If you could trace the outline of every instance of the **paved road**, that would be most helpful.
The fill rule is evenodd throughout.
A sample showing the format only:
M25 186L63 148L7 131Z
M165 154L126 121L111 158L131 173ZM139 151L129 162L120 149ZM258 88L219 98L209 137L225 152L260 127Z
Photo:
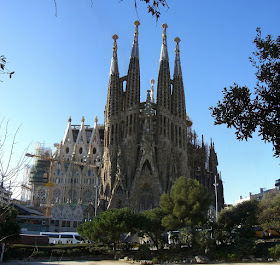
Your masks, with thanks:
M127 265L130 263L118 261L80 261L76 260L78 261L12 261L6 262L3 264L12 265L48 265L46 264L55 265Z
M120 261L84 261L80 260L82 261L34 261L30 262L26 261L14 261L6 262L3 264L12 265L48 265L46 264L55 265L127 265L132 263ZM262 265L266 264L273 265L279 265L279 262L271 262L253 263L249 262L251 263L220 263L217 265L242 265L246 264L255 265ZM139 264L141 263L137 263L135 264Z

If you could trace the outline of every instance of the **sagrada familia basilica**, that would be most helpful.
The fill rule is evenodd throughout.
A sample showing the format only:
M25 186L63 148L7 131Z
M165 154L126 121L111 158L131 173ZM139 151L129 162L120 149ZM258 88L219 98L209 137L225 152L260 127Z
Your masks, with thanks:
M64 205L76 204L75 213L77 220L83 219L82 215L85 208L91 205L95 214L108 208L114 208L127 207L137 212L158 207L161 194L170 192L171 187L179 176L197 179L207 189L215 207L215 194L218 200L218 208L222 209L224 202L222 180L217 168L218 164L217 156L214 145L211 140L210 146L204 143L204 139L199 143L196 133L192 129L192 122L186 111L185 97L179 47L180 39L176 36L175 63L172 79L170 71L167 43L167 25L163 24L162 42L155 100L154 87L155 80L151 80L151 89L147 91L146 102L140 102L140 73L138 31L140 23L136 21L132 48L127 75L119 76L117 49L117 35L113 35L113 48L107 97L104 115L104 125L99 125L96 117L93 127L86 125L83 117L80 125L73 125L70 117L63 139L60 144L56 145L57 149L53 156L52 170L54 186L51 199L52 205L52 218L59 220L66 219L71 215ZM33 197L34 205L46 204L48 193L44 184L36 183L34 179L34 192Z

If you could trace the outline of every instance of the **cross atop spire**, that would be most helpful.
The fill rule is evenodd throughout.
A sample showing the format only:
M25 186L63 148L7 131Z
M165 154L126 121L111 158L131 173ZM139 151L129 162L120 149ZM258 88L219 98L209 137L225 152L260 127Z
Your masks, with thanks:
M165 22L163 25L162 23L163 32L162 36L163 40L161 51L160 61L164 60L169 61L168 55L167 44L167 39L166 30L168 27L168 26Z
M113 48L113 54L112 58L111 63L110 75L117 74L119 73L118 68L117 50L117 44L116 40L118 39L118 35L114 34L112 37L113 41L114 39Z
M134 39L132 47L131 56L131 58L135 57L139 59L139 50L138 37L139 33L138 31L138 27L140 24L141 23L137 20L134 22L135 26Z

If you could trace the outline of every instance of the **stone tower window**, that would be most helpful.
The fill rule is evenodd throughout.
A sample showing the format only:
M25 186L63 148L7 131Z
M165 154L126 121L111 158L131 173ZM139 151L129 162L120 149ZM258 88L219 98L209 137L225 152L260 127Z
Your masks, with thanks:
M179 127L179 146L181 149L182 145L181 132L181 127Z
M67 146L65 151L67 155L69 152L69 147L68 148Z
M94 146L92 151L94 155L95 153L96 155L96 148Z

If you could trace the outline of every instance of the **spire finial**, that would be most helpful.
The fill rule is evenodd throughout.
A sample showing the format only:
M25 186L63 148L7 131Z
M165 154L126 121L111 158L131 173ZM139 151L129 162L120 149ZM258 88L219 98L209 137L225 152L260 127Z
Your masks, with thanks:
M95 118L95 123L99 122L98 121L97 115Z
M174 77L177 76L182 76L182 72L180 59L180 55L179 42L181 41L179 37L177 37L173 40L176 42L175 54L176 54L175 60L174 71Z
M112 37L113 41L114 39L113 48L113 54L112 58L111 63L110 75L119 74L118 70L117 53L117 44L116 39L117 41L118 37L115 33Z
M161 52L160 61L164 60L169 61L167 47L167 39L166 30L168 27L166 23L164 23L163 25L162 23L163 32L162 36L163 40Z
M168 26L165 22L163 25L162 23L163 32L162 36L163 38L163 42L166 42L167 35L166 34L166 30L168 27Z
M179 42L182 40L178 37L177 37L173 40L176 42L176 46L175 51L176 55L180 53L179 46Z
M68 120L68 122L71 122L72 121L71 116L70 116Z
M139 33L138 31L138 27L140 24L141 23L137 20L134 22L135 26L134 39L131 52L131 57L129 58L139 58L139 50L138 37Z
M140 23L137 19L134 23L135 26L134 39L138 37L138 27L140 24Z
M117 34L114 34L112 37L112 38L114 41L113 48L113 52L117 52L117 44L116 40L119 38Z
M84 123L85 121L85 119L83 115L81 121L82 122Z

